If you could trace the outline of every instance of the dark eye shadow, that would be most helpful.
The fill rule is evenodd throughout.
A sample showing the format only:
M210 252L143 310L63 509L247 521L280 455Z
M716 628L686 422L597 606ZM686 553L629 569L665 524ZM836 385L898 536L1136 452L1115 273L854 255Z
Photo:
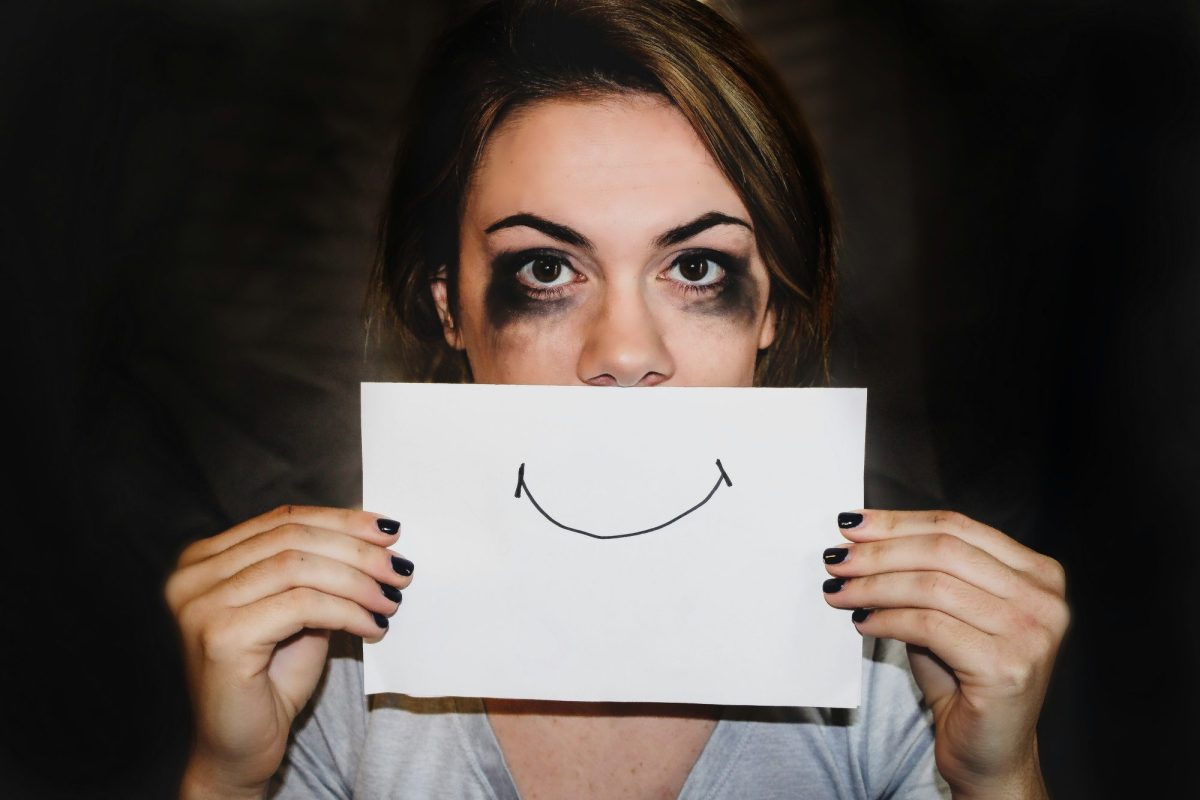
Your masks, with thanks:
M713 251L700 251L703 255L716 261L725 269L725 277L721 289L712 296L691 301L688 308L702 314L725 317L747 325L751 324L755 321L758 295L757 287L750 273L748 261L744 258Z
M499 253L491 262L491 275L485 294L485 305L492 327L501 328L523 319L551 316L568 307L573 302L569 297L542 299L532 297L516 276L523 265L539 255L563 257L552 250L535 250Z

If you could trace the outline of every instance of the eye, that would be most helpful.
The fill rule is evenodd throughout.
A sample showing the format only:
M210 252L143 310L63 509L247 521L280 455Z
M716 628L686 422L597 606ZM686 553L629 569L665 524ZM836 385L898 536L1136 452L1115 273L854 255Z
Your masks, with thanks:
M563 286L570 283L575 279L576 273L562 258L550 255L537 255L523 263L516 272L516 276L520 282L530 287L538 289L548 289Z
M668 278L689 286L703 287L718 283L724 278L725 270L715 259L703 253L687 253L676 259L666 274Z

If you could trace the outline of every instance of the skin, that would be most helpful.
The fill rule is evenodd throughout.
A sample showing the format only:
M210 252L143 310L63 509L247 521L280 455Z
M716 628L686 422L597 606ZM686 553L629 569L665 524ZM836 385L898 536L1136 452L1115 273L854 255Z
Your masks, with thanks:
M622 385L751 385L756 353L774 340L774 315L767 310L768 274L757 249L746 207L682 116L657 100L637 97L580 103L558 101L539 104L510 118L492 135L469 190L460 237L460 266L457 309L449 309L445 282L433 284L449 344L466 352L477 383ZM555 295L530 300L522 287L543 291L526 256L526 284L510 272L496 275L491 263L503 252L553 251L562 262ZM493 228L516 215L532 215L579 233L592 247L566 243L525 223ZM724 272L720 292L684 278L689 253L725 258L731 269L709 262L705 282ZM670 247L655 244L656 238L712 213L745 223L716 224Z
M509 118L493 133L470 187L462 225L458 301L452 306L444 279L432 283L448 343L465 351L477 382L612 386L751 385L756 354L775 337L768 279L744 205L681 115L660 99L634 96L589 102L545 101ZM824 588L830 606L876 609L856 627L864 634L909 642L912 671L935 715L937 766L958 798L1045 798L1034 730L1055 655L1068 623L1062 567L994 529L953 512L864 510L862 524L841 532L845 558L826 567L841 585ZM393 570L391 557L399 535L381 532L376 514L341 509L284 507L189 546L166 586L166 597L181 629L197 734L183 787L184 797L259 797L284 756L290 723L310 699L323 668L330 630L342 630L375 642L387 633L373 617L398 611L379 586L406 588L412 579ZM713 729L713 708L701 707L488 701L489 718L522 796L675 797Z

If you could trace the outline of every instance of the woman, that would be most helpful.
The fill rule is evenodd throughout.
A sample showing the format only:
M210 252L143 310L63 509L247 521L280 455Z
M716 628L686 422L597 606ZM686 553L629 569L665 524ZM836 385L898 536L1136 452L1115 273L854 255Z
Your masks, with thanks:
M731 795L1043 797L1035 727L1055 653L1067 624L1062 568L983 524L949 512L846 511L835 522L849 540L824 552L830 579L818 588L867 638L863 707L851 714L819 709L726 710L712 707L408 698L382 694L365 703L354 638L380 639L416 567L396 551L401 523L356 510L287 507L253 519L187 548L165 590L182 632L197 729L183 792L188 797L400 795L474 797ZM700 385L795 385L824 376L834 278L831 215L815 148L778 79L729 21L694 0L490 3L445 37L427 64L408 118L413 124L396 161L378 272L379 286L409 335L408 362L441 379L609 386Z

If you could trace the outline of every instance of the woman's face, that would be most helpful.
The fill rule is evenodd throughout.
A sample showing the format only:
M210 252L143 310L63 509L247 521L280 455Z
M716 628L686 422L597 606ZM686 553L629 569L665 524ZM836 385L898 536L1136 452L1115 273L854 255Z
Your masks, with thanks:
M745 206L683 116L664 100L647 94L588 101L556 100L537 103L511 116L492 133L468 192L461 233L458 313L449 313L444 282L433 283L448 343L466 352L475 380L481 383L734 386L752 384L757 351L772 343L775 316L767 309L768 279Z

